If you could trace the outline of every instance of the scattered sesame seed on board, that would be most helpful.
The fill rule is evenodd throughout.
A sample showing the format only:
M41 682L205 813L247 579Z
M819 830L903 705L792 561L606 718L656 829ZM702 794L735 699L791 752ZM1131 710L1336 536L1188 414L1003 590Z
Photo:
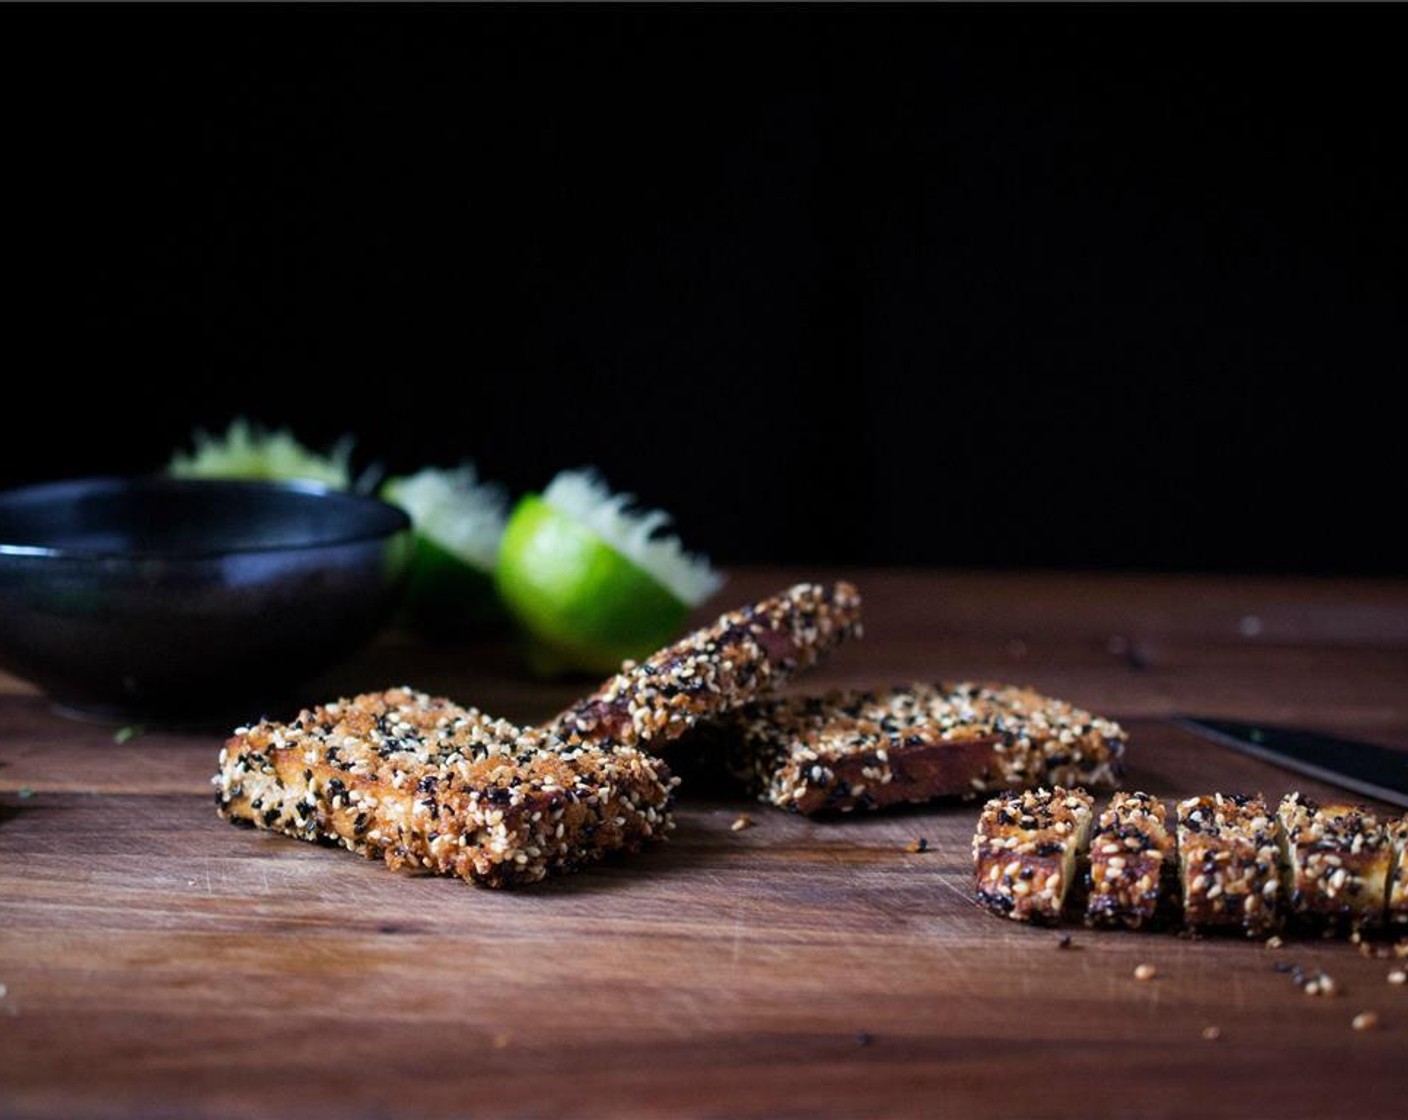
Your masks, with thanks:
M738 832L750 828L754 826L754 822L750 815L746 814L741 814L734 819L730 826L731 831Z
M1401 969L1396 969L1388 973L1387 979L1389 984L1398 985L1403 985L1408 982L1408 973Z
M1136 979L1142 981L1148 981L1154 979L1157 975L1157 970L1154 965L1146 963L1140 963L1134 970L1133 974Z
M1279 972L1288 973L1293 984L1305 994L1311 996L1332 996L1338 994L1339 989L1335 979L1320 969L1307 969L1298 964L1287 964L1279 962L1272 967Z
M1221 1032L1219 1027L1215 1025L1208 1025L1201 1030L1201 1037L1207 1041L1217 1041L1221 1036Z
M1355 1016L1351 1023L1353 1029L1360 1032L1374 1030L1379 1026L1379 1019L1377 1013L1373 1011L1363 1011Z

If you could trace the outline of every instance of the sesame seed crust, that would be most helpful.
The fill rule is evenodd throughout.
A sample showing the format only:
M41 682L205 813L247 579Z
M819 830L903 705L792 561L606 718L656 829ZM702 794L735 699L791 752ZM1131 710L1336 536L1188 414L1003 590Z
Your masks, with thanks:
M638 663L628 662L596 691L557 716L546 728L570 742L631 746L669 742L707 718L716 717L764 694L813 664L842 642L860 634L861 596L850 583L839 582L829 587L804 583L757 603L722 615L717 621Z
M753 786L760 799L799 813L869 809L955 796L963 798L1040 784L1108 788L1118 783L1127 736L1117 724L1030 689L1001 684L965 682L909 685L882 692L833 692L825 696L770 699L747 705L726 722L737 744L731 768Z
M1395 927L1408 926L1408 814L1388 825L1393 855L1390 874L1388 879L1386 917L1388 924Z
M972 843L976 901L992 912L1019 921L1046 924L1058 923L1069 886L1074 880L1077 861L1088 841L1092 818L1092 798L1084 790L1059 788L1005 792L985 803Z
M1091 926L1139 929L1151 923L1159 906L1164 868L1174 849L1174 840L1166 827L1166 808L1162 802L1143 792L1117 793L1096 822L1089 849L1089 891L1085 921Z
M1387 825L1365 807L1345 804L1319 804L1297 792L1285 796L1276 813L1281 828L1283 860L1287 869L1290 909L1298 921L1331 929L1371 930L1382 925L1393 849Z
M1191 930L1241 929L1250 937L1264 937L1278 930L1281 920L1281 874L1278 849L1279 827L1261 797L1215 794L1181 800L1177 806L1177 830L1184 923Z
M220 816L312 841L331 842L394 867L420 868L492 887L532 883L552 872L572 870L613 850L634 851L670 830L673 781L663 763L634 748L564 744L543 730L523 728L409 689L401 688L342 700L302 712L291 724L267 722L237 730L221 752L216 798Z

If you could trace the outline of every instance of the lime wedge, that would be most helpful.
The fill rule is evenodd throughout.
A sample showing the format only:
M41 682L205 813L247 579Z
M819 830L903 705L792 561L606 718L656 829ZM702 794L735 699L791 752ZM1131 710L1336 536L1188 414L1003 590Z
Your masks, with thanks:
M288 429L269 431L241 417L234 420L223 437L198 430L193 435L195 450L190 453L177 450L167 468L169 475L181 478L245 479L256 480L308 480L343 489L351 487L350 457L352 448L352 437L343 436L328 455L317 454L301 444Z
M416 532L416 552L405 602L406 619L422 634L442 640L495 629L506 620L492 575L506 521L508 493L501 485L481 482L472 463L452 470L428 468L408 477L389 479L382 488L381 497L403 508L411 518Z
M661 511L632 511L633 495L614 495L596 472L584 470L561 472L542 493L522 497L510 516L501 546L495 576L500 595L525 632L530 667L543 674L583 672L603 674L615 671L624 659L642 659L677 635L689 609L705 601L723 582L704 558L685 554L677 537L662 532L671 519Z

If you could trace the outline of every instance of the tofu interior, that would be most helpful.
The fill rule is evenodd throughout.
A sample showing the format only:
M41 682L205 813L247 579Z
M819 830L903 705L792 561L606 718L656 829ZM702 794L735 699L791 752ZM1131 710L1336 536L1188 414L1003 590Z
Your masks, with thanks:
M1389 825L1391 846L1390 865L1388 876L1386 918L1389 924L1395 926L1408 925L1408 815Z

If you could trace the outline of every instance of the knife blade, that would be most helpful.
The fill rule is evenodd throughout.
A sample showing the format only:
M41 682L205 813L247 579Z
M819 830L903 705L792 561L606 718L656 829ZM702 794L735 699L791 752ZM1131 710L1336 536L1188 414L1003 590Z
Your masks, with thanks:
M1176 724L1220 744L1279 766L1400 806L1408 806L1408 751L1397 750L1371 743L1341 738L1326 734L1264 724L1224 719L1188 716L1175 719Z

